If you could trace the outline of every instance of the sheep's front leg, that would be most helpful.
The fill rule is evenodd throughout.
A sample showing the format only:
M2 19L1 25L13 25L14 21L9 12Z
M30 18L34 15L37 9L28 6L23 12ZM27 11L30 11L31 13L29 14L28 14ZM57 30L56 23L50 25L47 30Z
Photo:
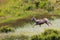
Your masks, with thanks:
M42 24L40 22L39 24L40 28Z
M52 25L51 21L50 23L49 21L48 23Z
M39 25L40 27L42 26L40 25Z

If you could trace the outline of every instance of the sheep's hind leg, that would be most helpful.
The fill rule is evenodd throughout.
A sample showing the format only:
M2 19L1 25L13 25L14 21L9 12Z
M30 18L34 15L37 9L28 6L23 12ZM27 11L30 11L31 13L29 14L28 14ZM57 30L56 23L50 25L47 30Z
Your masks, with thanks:
M50 22L48 23L52 25L52 23Z
M45 23L48 25L49 27L49 23Z

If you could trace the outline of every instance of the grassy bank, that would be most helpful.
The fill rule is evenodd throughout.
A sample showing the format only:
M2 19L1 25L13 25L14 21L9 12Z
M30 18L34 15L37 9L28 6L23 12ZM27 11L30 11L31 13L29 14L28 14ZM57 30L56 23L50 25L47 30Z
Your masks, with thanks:
M36 17L37 19L40 19L45 17L47 17L48 19L56 19L56 18L60 18L60 1L59 0L57 1L57 0L0 0L0 40L60 40L60 30L48 29L49 28L43 25L43 27L41 28L40 27L37 27L37 28L32 28L32 25L29 26L28 23L30 24L31 23L31 19L32 17ZM60 23L57 22L53 22L54 23L53 26L57 26L58 24L60 24ZM43 28L43 30L45 29L43 27L46 27L48 30L45 30L45 31L41 31L42 29ZM27 27L25 26L26 22L28 26ZM57 27L57 28L60 29L60 27L59 28ZM18 31L15 30L18 29ZM57 21L59 21L59 19ZM17 28L15 29L15 27ZM29 27L31 27L30 29ZM20 28L19 30L18 28ZM40 30L38 31L38 29ZM24 28L24 27L26 27ZM48 36L46 37L46 36ZM56 24L56 25L55 25ZM23 26L23 27L22 27ZM28 28L27 28L28 27ZM51 28L51 27L50 27ZM55 28L55 27L54 27Z
M25 20L26 21L26 20L30 20L31 17L35 16L36 17L38 18L39 17L39 18L43 18L43 17L51 17L51 16L49 16L51 14L51 15L57 15L58 16L59 15L60 16L60 6L59 6L60 2L59 1L54 0L54 2L52 2L52 0L49 1L49 0L43 0L42 2L41 0L34 0L33 2L32 0L5 0L3 1L4 0L0 1L2 3L0 4L0 27L1 25L10 25L13 24L12 26L15 25L16 23L19 24L19 22L21 22L20 24L22 23L22 21L24 21ZM18 22L16 22L17 20L22 20ZM46 14L49 14L49 15L46 15ZM50 5L49 4L50 4ZM15 23L15 24L14 23Z
M45 31L39 34L34 34L32 35L29 33L28 32L24 33L21 32L17 34L13 32L14 33L9 33L5 34L7 33L0 34L0 40L60 40L60 30L52 29L45 29ZM29 34L29 35L25 35L25 34ZM29 36L30 34L32 36ZM39 30L39 32L40 32L40 31Z

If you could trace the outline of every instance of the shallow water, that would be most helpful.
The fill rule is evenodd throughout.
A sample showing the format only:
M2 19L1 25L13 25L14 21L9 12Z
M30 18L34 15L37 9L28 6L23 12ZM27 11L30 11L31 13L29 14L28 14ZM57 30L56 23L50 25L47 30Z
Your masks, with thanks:
M56 30L60 29L60 19L56 19L50 22L53 24L49 26L45 24L41 25L42 26L37 25L33 27L33 24L27 23L29 24L23 25L25 26L21 28L21 27L16 29L15 32L18 33L27 35L32 36L30 35L38 34L42 33L45 29L51 29L49 28L54 29L58 29Z

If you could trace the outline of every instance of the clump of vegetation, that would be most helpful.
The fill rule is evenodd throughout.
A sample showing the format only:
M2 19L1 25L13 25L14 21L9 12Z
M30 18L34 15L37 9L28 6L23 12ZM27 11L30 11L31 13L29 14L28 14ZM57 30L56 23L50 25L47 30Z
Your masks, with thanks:
M35 4L36 8L40 8L39 7L40 2L36 2Z
M25 9L27 10L32 10L33 8L34 7L30 6Z
M3 40L60 40L60 31L49 29L47 30L45 30L42 34L34 35L32 37L22 34L17 34L19 35L12 33L13 34L4 35L7 36L3 38L5 39L0 38Z
M50 30L43 31L45 32L40 35L35 35L31 37L31 40L60 40L60 31L54 30L48 29Z
M14 31L14 28L7 26L2 27L0 28L0 32L5 32L5 33Z
M45 7L45 9L49 12L54 11L54 7L49 1Z

